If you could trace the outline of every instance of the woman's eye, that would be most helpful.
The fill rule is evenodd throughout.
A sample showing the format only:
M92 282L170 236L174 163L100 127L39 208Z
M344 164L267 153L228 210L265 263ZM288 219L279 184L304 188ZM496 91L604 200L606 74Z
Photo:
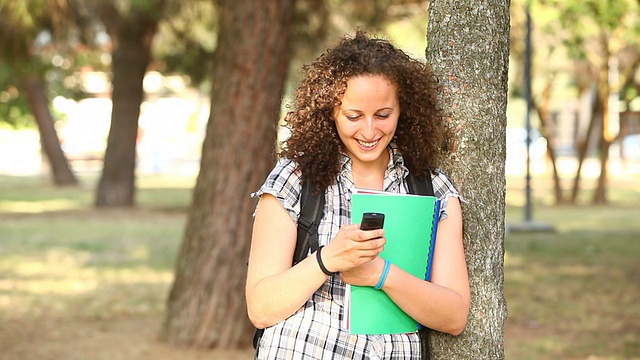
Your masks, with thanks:
M359 119L360 117L360 115L348 115L345 117L349 120L354 121Z
M376 115L378 118L385 119L387 118L391 115L389 114L378 114Z

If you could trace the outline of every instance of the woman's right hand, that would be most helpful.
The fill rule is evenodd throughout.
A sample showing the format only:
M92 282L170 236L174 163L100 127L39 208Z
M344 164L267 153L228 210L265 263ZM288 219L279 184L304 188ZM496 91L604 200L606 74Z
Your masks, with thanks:
M383 229L369 230L360 230L359 224L350 224L342 227L339 231L336 236L328 245L324 247L321 254L324 265L329 271L336 272L345 272L369 262L377 257L382 251L386 242Z

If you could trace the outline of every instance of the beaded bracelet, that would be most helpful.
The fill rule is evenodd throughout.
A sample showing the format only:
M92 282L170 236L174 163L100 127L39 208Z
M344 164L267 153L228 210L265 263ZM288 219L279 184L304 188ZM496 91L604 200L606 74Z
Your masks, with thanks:
M389 273L390 265L391 264L389 260L385 260L385 262L383 270L378 282L374 288L378 290L380 290L383 286Z
M327 269L323 263L321 256L321 251L324 246L320 246L317 251L316 254L317 261L319 265L320 268L325 275L330 276L337 274L337 272L332 272Z

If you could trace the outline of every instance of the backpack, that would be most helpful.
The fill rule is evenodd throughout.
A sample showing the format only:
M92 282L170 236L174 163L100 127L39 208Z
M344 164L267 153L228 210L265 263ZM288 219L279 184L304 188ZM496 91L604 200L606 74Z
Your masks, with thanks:
M298 221L298 225L297 240L293 258L293 266L308 256L310 249L312 254L319 248L318 237L318 227L323 216L323 212L325 201L324 194L318 194L314 193L314 186L311 186L307 183L303 183L300 201L300 215ZM427 180L418 178L410 173L407 178L407 182L409 193L426 196L434 196L434 192L430 175ZM419 333L421 345L421 360L430 360L429 347L429 328L419 325ZM264 329L256 329L253 339L253 346L256 350Z

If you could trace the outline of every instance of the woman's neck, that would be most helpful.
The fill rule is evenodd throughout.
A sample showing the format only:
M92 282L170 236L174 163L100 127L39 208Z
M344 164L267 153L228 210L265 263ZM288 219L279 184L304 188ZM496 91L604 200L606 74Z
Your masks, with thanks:
M359 188L369 189L376 190L382 190L384 180L383 176L374 175L365 177L354 174L354 182L356 187Z
M353 162L352 165L353 180L356 187L377 190L383 190L384 177L388 163L388 155L381 157L380 161L373 163L362 164L364 163Z

